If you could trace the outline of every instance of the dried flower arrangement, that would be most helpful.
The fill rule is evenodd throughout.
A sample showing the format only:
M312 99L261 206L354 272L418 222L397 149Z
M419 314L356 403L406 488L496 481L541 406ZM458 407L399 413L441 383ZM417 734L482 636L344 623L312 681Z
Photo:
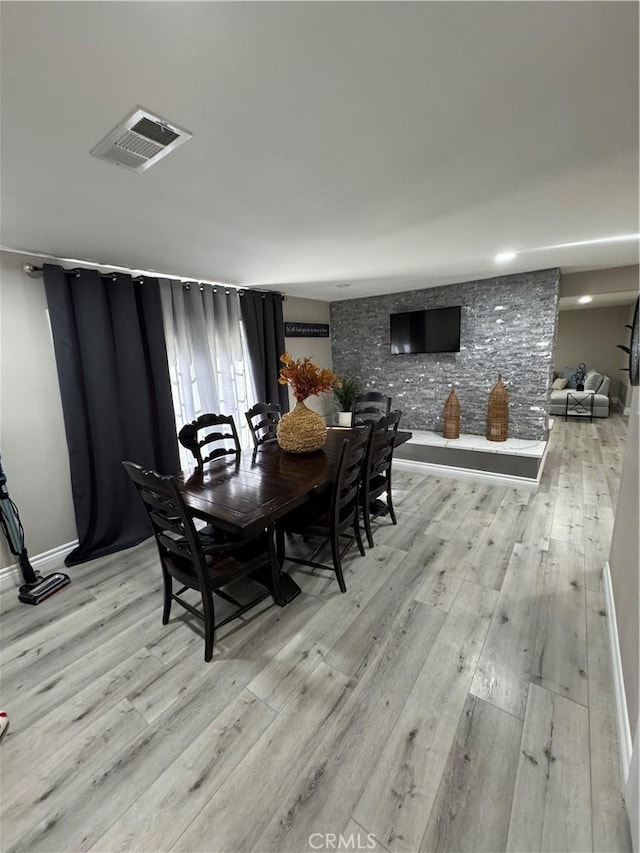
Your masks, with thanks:
M290 385L297 401L301 402L308 397L340 387L341 383L337 376L331 370L324 368L319 368L308 356L295 360L286 351L279 359L285 365L281 368L278 381L282 385Z

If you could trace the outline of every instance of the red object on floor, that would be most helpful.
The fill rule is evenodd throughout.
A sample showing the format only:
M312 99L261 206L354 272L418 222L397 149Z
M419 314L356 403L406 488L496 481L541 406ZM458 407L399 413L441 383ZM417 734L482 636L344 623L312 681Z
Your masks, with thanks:
M4 735L9 725L9 721L8 714L2 710L0 713L0 740Z

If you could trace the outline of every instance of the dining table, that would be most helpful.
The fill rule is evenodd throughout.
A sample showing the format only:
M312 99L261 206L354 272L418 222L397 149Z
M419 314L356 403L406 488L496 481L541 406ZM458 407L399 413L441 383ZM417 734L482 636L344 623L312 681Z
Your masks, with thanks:
M275 439L228 457L223 457L206 464L200 469L196 466L181 471L174 479L186 505L194 516L236 535L250 534L274 525L278 520L306 502L311 496L331 487L335 479L342 447L345 441L360 429L331 426L327 428L327 442L318 450L302 454L283 451ZM280 578L285 599L289 601L300 593L300 588L284 571ZM405 443L413 436L411 432L399 430L396 434L395 446Z

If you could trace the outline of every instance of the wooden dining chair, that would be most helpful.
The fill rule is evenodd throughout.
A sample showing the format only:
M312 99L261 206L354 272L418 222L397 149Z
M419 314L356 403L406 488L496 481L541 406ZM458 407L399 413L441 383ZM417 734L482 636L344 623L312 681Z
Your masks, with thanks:
M183 446L192 452L198 468L202 470L204 463L233 454L238 459L241 452L241 447L234 419L229 415L208 413L200 416L190 423L182 427L178 435L178 439Z
M363 482L361 492L361 505L365 532L369 546L374 547L371 522L373 518L388 514L393 524L397 524L392 498L391 473L394 448L401 414L400 410L395 410L382 418L372 425L371 437L363 470ZM380 499L384 495L384 502Z
M167 625L173 600L191 613L203 619L205 630L205 661L210 661L213 655L215 630L233 619L237 618L269 596L278 604L284 604L280 586L280 570L276 557L274 538L270 530L261 531L250 537L219 543L211 539L206 540L195 529L192 518L172 477L162 475L125 460L124 465L148 513L156 540L164 582L164 604L162 622ZM250 575L267 589L243 604L223 589L232 581ZM215 619L214 593L235 606L233 612L217 623ZM181 597L188 590L200 591L202 612ZM173 580L182 586L173 592Z
M252 437L255 448L268 441L276 439L276 434L277 426L281 416L281 410L279 404L266 403L258 402L248 411L245 414Z
M356 396L352 409L352 426L356 426L366 423L376 421L391 411L391 398L378 392L366 392Z
M351 438L346 440L342 447L335 481L331 491L313 498L280 520L276 526L276 536L278 560L280 565L285 557L292 562L316 568L334 570L341 592L347 592L342 567L342 559L355 540L361 555L365 553L360 531L359 514L360 489L363 465L367 452L371 431L368 425ZM308 559L285 555L284 533L301 535L305 538L320 538L321 542ZM329 541L332 558L332 566L317 562L316 557ZM341 546L341 538L346 540L345 547Z

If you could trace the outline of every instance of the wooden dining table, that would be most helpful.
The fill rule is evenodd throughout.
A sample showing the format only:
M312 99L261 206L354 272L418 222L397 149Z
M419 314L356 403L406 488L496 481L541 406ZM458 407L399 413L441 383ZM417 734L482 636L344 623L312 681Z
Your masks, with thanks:
M356 433L358 428L328 427L327 440L322 448L311 453L295 454L283 451L275 440L263 444L254 450L244 450L237 456L215 460L200 470L195 467L184 470L174 478L185 502L195 517L214 524L234 534L250 533L271 526L292 510L306 502L310 496L331 487L335 478L343 442ZM282 578L285 596L289 601L301 590L284 572ZM409 440L412 434L406 431L397 431L396 446Z

